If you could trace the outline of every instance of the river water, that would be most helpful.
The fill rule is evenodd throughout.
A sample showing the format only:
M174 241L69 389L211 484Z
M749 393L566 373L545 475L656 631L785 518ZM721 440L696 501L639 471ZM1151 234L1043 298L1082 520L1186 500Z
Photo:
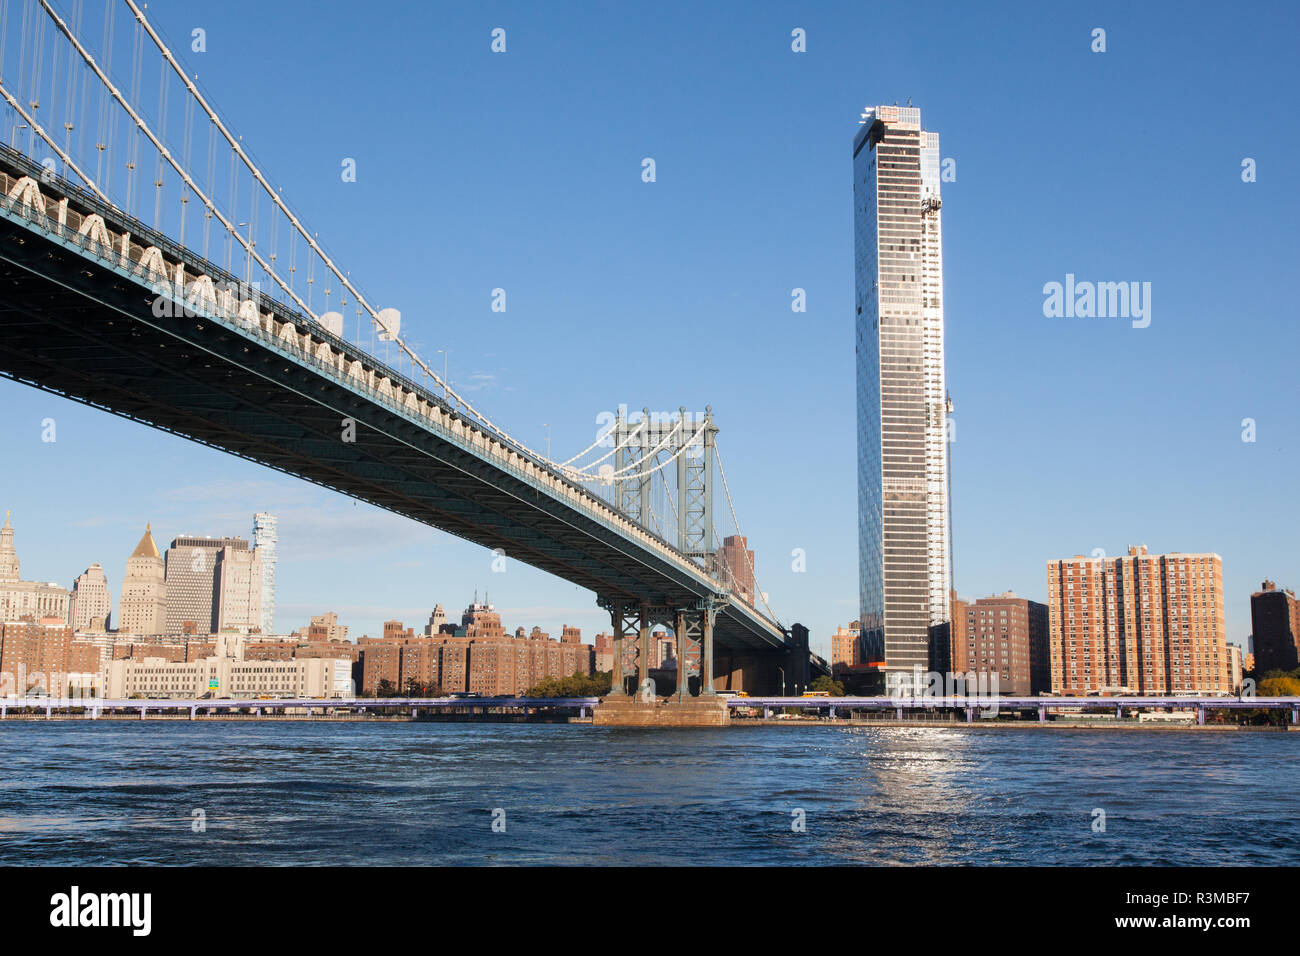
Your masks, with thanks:
M1300 733L838 727L822 726L652 730L566 725L323 722L13 721L0 724L0 864L194 864L198 865L445 864L1300 864Z

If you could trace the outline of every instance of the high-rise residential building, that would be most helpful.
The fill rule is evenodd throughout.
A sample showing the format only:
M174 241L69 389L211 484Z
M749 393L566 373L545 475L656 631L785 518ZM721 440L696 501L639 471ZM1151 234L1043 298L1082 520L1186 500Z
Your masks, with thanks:
M1300 666L1300 604L1293 591L1280 589L1272 580L1265 580L1260 590L1251 595L1254 667L1250 669L1261 675L1273 670L1291 671Z
M111 612L111 598L105 573L100 563L93 563L75 579L69 603L69 623L76 632L106 632L109 627Z
M1137 546L1121 557L1076 557L1048 562L1052 690L1065 695L1104 693L1171 694L1229 690L1221 558L1213 553L1151 555L1145 546Z
M919 108L882 106L865 109L853 147L855 243L860 616L865 662L883 666L890 688L911 681L914 668L932 666L932 630L951 621L947 470L947 406L944 369L944 333L939 138L922 128Z
M1051 689L1051 662L1049 640L1049 609L1046 605L1016 596L1012 591L984 598L969 604L962 602L966 620L960 629L954 627L954 658L962 663L952 668L955 674L975 673L977 685L993 687L992 680L985 681L985 675L997 675L997 692L1009 696L1031 696Z
M614 645L613 634L602 632L594 636L594 669L598 672L611 672L613 668L614 656Z
M166 609L166 634L204 634L219 631L218 620L221 598L217 573L223 550L248 552L248 541L239 537L214 538L194 536L179 536L173 540L165 555ZM228 566L232 574L251 587L250 571L245 564L231 557ZM232 596L231 601L239 606L232 607L231 618L246 621L251 612ZM257 584L260 603L260 568Z
M137 636L153 637L166 634L166 595L165 562L152 535L150 527L147 523L143 536L127 560L121 595L118 630Z
M0 528L0 621L37 620L49 617L57 618L66 623L68 618L70 594L68 590L53 582L21 581L20 576L20 564L14 541L14 531L8 511L4 523Z
M718 569L720 580L735 594L751 605L756 602L754 566L754 552L747 549L747 538L743 536L729 536L724 538L721 546L717 552Z
M255 514L253 521L252 544L259 557L261 573L260 614L260 626L262 634L269 635L274 634L274 622L276 598L276 575L278 528L276 515L264 512Z

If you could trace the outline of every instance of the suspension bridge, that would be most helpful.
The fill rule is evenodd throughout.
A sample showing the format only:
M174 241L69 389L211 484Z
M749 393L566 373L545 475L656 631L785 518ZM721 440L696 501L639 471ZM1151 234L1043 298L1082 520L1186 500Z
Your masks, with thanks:
M720 561L713 492L721 483L731 529L741 532L720 456L712 411L617 416L590 447L562 462L531 448L474 406L418 354L402 333L401 312L376 307L289 206L135 0L58 11L48 0L0 0L0 87L7 123L0 159L0 375L279 470L459 536L589 589L610 615L614 644L614 697L652 687L657 626L674 634L677 698L742 688L759 693L797 693L826 663L809 652L806 628L780 622L754 578L752 557ZM127 75L113 73L128 51Z

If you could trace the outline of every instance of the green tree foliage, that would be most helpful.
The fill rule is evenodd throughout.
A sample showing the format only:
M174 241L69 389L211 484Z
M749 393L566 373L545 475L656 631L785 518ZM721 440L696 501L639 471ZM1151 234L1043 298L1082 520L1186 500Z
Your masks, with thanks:
M404 696L412 698L430 698L443 696L441 688L437 682L421 682L414 678L408 678L405 689Z
M843 684L829 676L822 675L813 680L809 689L813 691L822 691L826 692L833 697L841 697L845 695L845 690Z
M576 671L572 676L561 678L547 678L527 690L524 696L547 698L597 697L608 695L611 688L612 672L598 672L589 676Z

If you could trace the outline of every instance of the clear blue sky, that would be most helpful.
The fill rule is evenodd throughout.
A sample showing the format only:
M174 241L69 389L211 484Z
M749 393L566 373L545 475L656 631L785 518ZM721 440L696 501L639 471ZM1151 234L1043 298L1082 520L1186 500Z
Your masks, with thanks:
M619 406L714 408L727 472L762 584L782 618L806 622L817 645L857 614L851 144L862 106L913 100L958 172L943 188L948 380L957 407L954 458L956 581L964 597L1011 589L1043 601L1048 559L1145 542L1154 551L1215 551L1223 556L1230 640L1249 634L1249 594L1265 576L1300 587L1295 489L1300 458L1294 277L1297 260L1296 6L1102 3L986 6L918 4L512 4L158 2L148 11L172 39L207 30L207 53L178 51L290 201L377 304L402 309L404 330L434 365L449 347L451 380L520 438L566 457L592 442L599 413ZM438 600L453 614L486 588L509 626L580 624L587 639L607 623L588 592L514 563L495 575L490 552L249 464L11 383L0 383L0 506L14 509L24 576L67 584L93 560L106 566L116 603L125 562L148 520L164 545L175 533L247 534L255 510L281 514L280 630L335 608L358 636L394 616L418 625ZM1152 283L1152 325L1134 330L1125 319L1045 319L1042 286L1065 277ZM807 289L807 314L790 312L792 288ZM42 418L57 419L57 443L40 442ZM489 52L494 27L507 30L507 53ZM508 312L489 310L494 287L507 289ZM1258 182L1241 182L1242 158L1257 160ZM1090 52L1092 28L1106 29L1107 52ZM807 573L791 572L791 549L806 549ZM642 158L656 159L657 183L641 182ZM807 30L807 53L791 52L793 28ZM357 160L357 182L341 182L343 158ZM1240 440L1245 417L1257 421L1257 442Z

